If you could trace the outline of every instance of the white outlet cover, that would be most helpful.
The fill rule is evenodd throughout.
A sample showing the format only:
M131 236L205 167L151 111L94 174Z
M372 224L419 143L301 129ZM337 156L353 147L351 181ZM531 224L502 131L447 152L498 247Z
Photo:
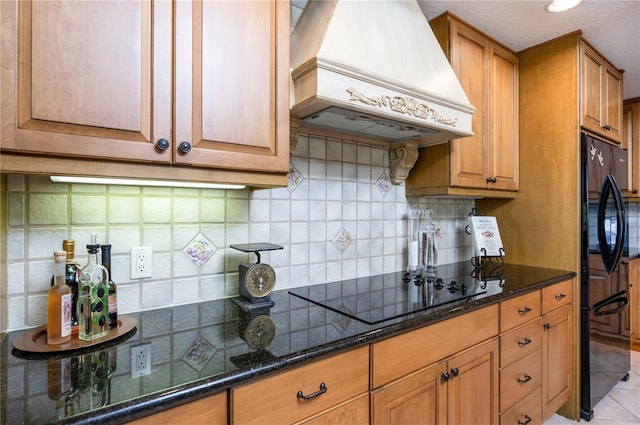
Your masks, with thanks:
M130 257L130 278L133 279L152 278L153 253L151 247L132 247Z
M152 344L148 341L147 343L141 344L135 346L131 346L130 350L131 364L131 377L134 378L141 376L148 375L151 373L151 348Z

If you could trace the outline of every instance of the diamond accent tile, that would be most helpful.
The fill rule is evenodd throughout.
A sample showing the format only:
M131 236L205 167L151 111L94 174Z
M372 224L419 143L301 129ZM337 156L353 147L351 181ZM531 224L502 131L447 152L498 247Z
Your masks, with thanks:
M184 361L200 373L215 353L215 347L202 337L198 336L182 357Z
M337 248L340 253L344 253L348 249L351 244L353 240L349 233L342 226L341 228L332 240L333 245Z
M347 307L342 304L340 310L344 312L347 315L336 314L334 318L330 322L333 327L343 336L348 327L352 320L348 315L353 315L353 312Z
M304 179L303 177L297 168L292 164L290 164L290 170L288 174L288 184L287 188L291 194L301 183Z
M200 231L183 250L184 254L191 259L196 266L200 267L204 266L217 250L217 247L204 235Z
M383 196L384 197L387 195L391 188L391 183L388 177L384 171L378 178L376 182L376 187Z

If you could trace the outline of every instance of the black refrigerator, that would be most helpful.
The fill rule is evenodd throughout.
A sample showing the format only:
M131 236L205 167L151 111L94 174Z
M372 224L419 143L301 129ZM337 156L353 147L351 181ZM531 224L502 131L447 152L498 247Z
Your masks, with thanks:
M626 311L629 307L628 256L628 236L626 208L624 195L628 190L628 159L626 150L603 142L586 134L581 134L582 221L581 250L581 389L581 417L590 421L595 406L619 381L629 379L630 355L629 316Z

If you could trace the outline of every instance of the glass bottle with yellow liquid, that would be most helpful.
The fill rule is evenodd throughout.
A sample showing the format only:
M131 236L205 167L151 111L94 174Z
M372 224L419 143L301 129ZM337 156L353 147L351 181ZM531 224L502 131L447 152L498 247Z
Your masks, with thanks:
M54 285L50 289L48 293L47 328L47 344L56 345L71 341L71 320L72 298L71 288L65 284L65 275L66 251L54 251Z

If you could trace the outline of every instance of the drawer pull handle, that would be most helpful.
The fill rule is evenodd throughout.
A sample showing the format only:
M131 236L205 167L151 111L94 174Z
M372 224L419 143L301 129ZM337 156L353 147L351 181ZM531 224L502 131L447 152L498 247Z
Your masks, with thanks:
M524 376L524 378L517 378L518 383L524 383L529 382L532 378L532 377L525 373Z
M327 392L327 388L324 382L322 383L321 383L319 387L319 391L317 391L313 393L308 395L304 395L303 391L301 391L301 390L297 392L297 398L299 399L303 399L308 400L316 397Z
M524 341L520 341L520 340L516 343L520 346L525 346L531 343L533 341L526 337L525 336Z
M526 414L524 416L525 420L524 421L518 420L518 425L528 425L532 420L533 419Z
M556 300L561 300L567 296L566 294L562 293L558 294L556 294L555 297Z
M518 309L518 313L523 314L525 314L532 311L531 307L525 306L524 309Z

